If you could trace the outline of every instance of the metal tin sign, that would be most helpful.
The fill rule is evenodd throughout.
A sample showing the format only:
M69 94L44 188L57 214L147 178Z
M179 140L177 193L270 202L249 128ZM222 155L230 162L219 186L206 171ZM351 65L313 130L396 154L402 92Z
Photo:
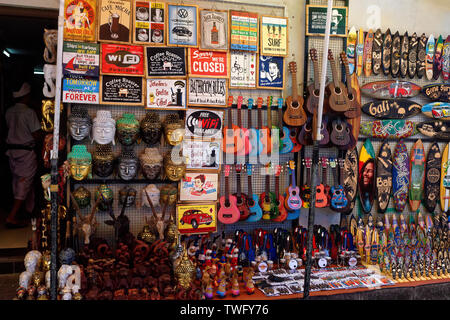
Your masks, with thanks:
M200 48L206 50L228 50L228 11L200 10Z
M259 55L259 67L258 71L259 75L258 80L258 88L276 89L280 90L284 88L284 58L275 56L267 56Z
M183 141L183 149L182 147L183 157L187 158L187 162L186 169L218 170L220 166L220 158L222 153L221 148L221 140L209 141L202 141L185 138Z
M306 35L309 36L325 35L327 10L327 5L306 5ZM330 36L345 37L347 36L347 7L333 7L332 12Z
M147 101L146 108L153 109L169 110L186 109L186 79L160 79L147 79Z
M68 40L88 42L96 42L96 23L97 7L96 0L64 0L64 40Z
M253 13L241 11L230 11L231 18L230 31L230 49L235 50L254 51L258 51L258 13Z
M99 102L99 81L92 79L83 79L63 78L63 102L66 103L98 104Z
M140 75L144 75L144 49L142 46L138 46L114 44L101 44L101 51L102 60L101 71L102 74L113 74Z
M99 59L99 45L97 44L70 42L65 41L63 45L63 73L66 77L68 75L75 76L87 76L98 77L99 73L99 68L100 64Z
M200 109L189 109L186 113L186 118L185 127L186 131L185 134L187 137L206 138L222 138L223 120L223 112L221 111Z
M132 24L132 17L131 15L132 11L131 2L128 0L98 0L99 16L98 40L101 41L115 42L130 43L130 28Z
M168 36L168 45L198 46L198 10L197 6L193 5L174 5L168 4L167 8L168 24L168 28L167 32Z
M222 107L226 107L227 93L227 79L197 78L189 78L189 84L188 105L199 106L207 106Z
M230 54L230 88L256 88L256 84L257 54L252 52L232 51Z
M106 76L102 76L101 87L101 103L106 104L139 105L144 105L143 88L143 78L139 77L119 76Z
M226 52L208 51L202 51L195 48L189 48L189 73L191 76L218 77L228 77L228 56Z
M218 173L189 172L185 172L185 177L180 182L180 201L186 202L195 201L217 201L218 197L218 192L219 184Z
M147 77L158 77L163 76L168 77L178 77L186 75L186 66L185 49L176 47L171 48L153 47L146 47L147 53L146 57L147 61Z
M134 0L134 22L133 43L139 43L164 44L164 36L165 4L160 2L140 1Z
M192 205L177 205L177 227L180 234L197 234L215 232L217 231L217 213L215 204L207 204L203 205L197 204Z
M261 16L261 54L266 55L272 55L287 56L288 52L288 19L283 17Z

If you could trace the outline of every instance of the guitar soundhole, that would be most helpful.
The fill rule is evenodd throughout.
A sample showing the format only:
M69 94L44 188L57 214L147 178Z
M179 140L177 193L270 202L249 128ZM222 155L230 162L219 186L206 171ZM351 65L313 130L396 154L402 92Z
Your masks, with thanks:
M292 195L295 196L296 196L296 191L292 191Z
M335 89L335 93L337 94L341 94L341 89L337 87Z
M315 89L313 93L315 94L313 95L319 96L320 91L321 90L317 89L316 90Z
M253 207L255 203L253 200L248 200L248 205L249 207Z
M337 126L336 124L336 130L340 132L341 130L342 132L342 125L338 124Z
M228 200L226 200L224 204L225 204L225 207L230 207L230 201Z
M354 98L353 94L349 94L348 97L350 100L353 100Z
M297 101L294 101L292 104L293 107L296 108L300 105L299 104Z

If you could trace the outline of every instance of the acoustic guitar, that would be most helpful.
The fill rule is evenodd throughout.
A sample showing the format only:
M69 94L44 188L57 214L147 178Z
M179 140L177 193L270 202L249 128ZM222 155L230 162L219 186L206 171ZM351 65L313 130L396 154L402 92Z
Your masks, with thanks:
M298 210L301 209L302 205L302 200L300 196L300 188L296 185L295 170L295 161L291 160L290 159L288 166L289 166L289 170L291 174L291 183L287 189L286 192L285 207L290 211Z
M244 140L239 140L240 144L238 146L237 134L240 128L232 122L232 114L231 110L233 102L233 96L228 96L228 125L223 128L224 132L223 136L224 136L222 148L225 153L230 154L235 154L239 151L244 148Z
M296 62L289 62L289 70L292 76L292 96L290 96L286 99L286 103L287 107L283 115L283 119L286 124L290 126L299 126L303 125L306 121L307 117L305 112L303 108L303 104L304 102L303 97L298 95L298 86L296 72L297 74L297 67Z
M279 222L286 220L288 213L285 207L285 200L282 194L280 194L279 187L280 189L279 183L280 175L282 170L282 166L280 165L276 165L275 168L275 185L276 203L278 210L278 216L273 218L272 221Z
M348 110L344 112L344 116L349 119L354 118L361 116L361 106L357 98L357 94L355 89L352 86L351 81L351 77L349 71L349 67L346 53L345 52L341 52L340 56L342 63L345 67L346 78L347 92L347 99L348 97L349 106Z
M321 158L322 172L322 179L321 184L319 184L316 188L316 207L321 208L323 208L329 206L330 193L330 187L326 184L327 178L327 173L328 159L324 157Z
M220 198L220 208L218 212L218 219L221 223L228 224L232 224L237 222L240 218L240 214L239 210L237 206L237 201L236 197L231 194L230 195L229 184L230 165L224 165L225 185L225 195Z
M333 81L328 84L327 88L329 96L329 104L331 109L336 112L341 113L348 111L349 107L349 104L347 91L344 85L338 78L337 63L334 59L333 54L330 49L328 52L328 59L330 62L332 73Z
M308 92L309 94L307 99L306 108L309 113L312 114L315 112L313 111L318 109L319 99L320 86L319 81L319 71L317 55L317 51L315 48L311 48L309 54L310 52L310 57L313 63L314 75L314 83L308 86Z
M332 121L332 129L331 133L330 138L333 144L340 147L345 146L347 146L351 141L351 132L347 123L348 122L342 121L340 117L339 117Z
M241 178L242 166L241 164L237 164L235 165L236 177L236 188L237 192L233 194L236 198L237 202L237 206L240 213L240 219L238 220L242 221L247 220L250 214L249 209L247 203L247 195L241 191Z
M271 142L270 131L268 127L262 125L262 107L263 101L262 97L258 97L257 101L258 119L259 140L262 146L261 150L260 150L259 154L269 154L271 151L271 147L272 143Z
M285 126L283 126L283 120L282 109L284 102L283 98L279 98L278 101L278 115L279 125L278 125L280 137L280 154L285 154L291 152L294 146L294 145L290 138L290 133L289 129Z
M259 200L258 195L254 194L253 195L252 182L252 164L247 164L246 167L248 179L248 192L247 203L249 210L250 214L247 220L249 222L254 222L259 221L262 217L262 210L259 204Z
M237 155L244 156L244 155L248 155L251 150L251 146L249 142L248 131L248 129L242 126L241 109L243 101L243 97L242 96L238 96L237 105L237 120L238 124L237 125L239 129L238 131L237 138L237 144L238 146L243 145L243 148L237 151Z
M301 187L301 191L300 195L303 202L302 204L303 208L309 208L310 206L310 202L311 192L310 188L311 184L311 175L312 159L310 158L304 158L306 159L302 160L303 164L306 168L306 184L305 184Z
M247 125L248 129L248 138L250 147L248 148L250 149L249 153L249 157L256 157L260 152L263 148L263 146L259 138L259 130L253 128L252 115L252 111L254 103L254 99L250 98L248 100L248 121Z
M265 187L265 191L260 196L260 204L263 211L263 215L262 220L270 220L278 215L278 208L277 203L276 194L270 191L270 174L271 164L266 165Z

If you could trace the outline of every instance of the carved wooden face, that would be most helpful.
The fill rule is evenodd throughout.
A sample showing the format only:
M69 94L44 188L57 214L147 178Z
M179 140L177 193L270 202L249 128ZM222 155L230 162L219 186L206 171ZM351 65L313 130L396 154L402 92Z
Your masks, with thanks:
M118 170L119 177L124 180L130 180L136 177L138 172L139 164L138 160L136 159L119 159Z
M69 119L69 128L70 134L73 139L77 141L81 141L86 138L89 137L92 126L89 120L85 118L73 117Z
M114 143L115 131L116 128L114 123L109 121L105 121L103 122L98 121L94 123L93 128L93 140L99 144L103 145L104 144Z
M80 181L90 176L92 164L90 160L88 160L72 158L73 159L69 159L70 168L70 172L73 179Z
M98 159L94 157L93 164L93 172L100 177L106 177L110 176L113 172L114 166L114 161L110 159Z

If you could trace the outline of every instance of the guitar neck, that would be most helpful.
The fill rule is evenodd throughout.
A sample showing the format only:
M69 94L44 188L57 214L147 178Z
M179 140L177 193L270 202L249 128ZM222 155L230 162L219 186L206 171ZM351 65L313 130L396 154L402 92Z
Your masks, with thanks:
M344 175L344 167L342 163L341 162L340 160L339 165L339 183L340 185L344 185L343 181Z
M228 128L231 129L232 127L232 110L231 112L232 107L230 106L228 109Z
M345 68L346 80L347 91L350 93L352 89L351 82L351 77L350 75L348 63L344 63Z
M252 120L252 109L248 109L248 116L247 120L248 128L252 128L253 127Z
M241 196L241 176L240 172L236 172L236 180L237 194L240 199Z
M327 168L328 167L324 166L322 168L322 184L325 185L326 185L327 172Z
M295 188L296 186L296 171L294 170L291 171L292 179L292 187Z
M334 182L335 185L339 185L339 183L337 175L337 169L338 168L334 167L332 169L333 172Z
M279 177L280 176L276 175L275 180L275 189L277 197L278 198L279 196Z
M311 184L311 168L309 167L306 168L307 180L307 185L310 186Z
M248 175L248 195L249 199L252 199L253 195L252 186L252 176L250 175Z
M260 107L258 107L258 125L259 129L262 129L262 112Z
M271 107L269 103L267 106L267 120L268 128L271 129L272 127L272 122Z
M298 87L297 78L297 74L296 72L292 72L291 74L292 78L292 97L294 102L298 102Z
M330 60L330 61L332 72L334 86L337 88L340 88L340 83L338 78L338 74L336 65L336 61L333 59L334 60Z
M239 128L242 128L241 112L241 108L238 108L237 117L238 124L237 124Z
M316 60L313 61L314 75L314 88L315 90L319 90L320 89L319 76L319 70L318 61Z
M228 203L229 200L229 177L227 176L225 176L225 198Z
M270 184L270 175L268 174L266 175L265 186L265 201L268 202L269 200Z
M281 131L283 127L282 112L282 108L278 108L278 117L279 127L280 131ZM282 133L283 132L280 132L280 137Z

